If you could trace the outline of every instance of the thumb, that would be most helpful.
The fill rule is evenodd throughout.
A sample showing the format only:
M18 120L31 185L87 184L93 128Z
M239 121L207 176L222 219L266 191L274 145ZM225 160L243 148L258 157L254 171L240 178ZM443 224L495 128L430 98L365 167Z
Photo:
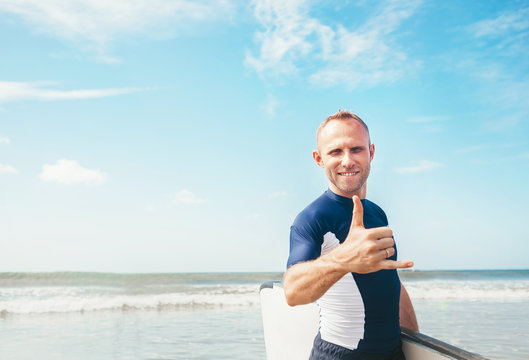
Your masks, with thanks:
M354 195L352 199L354 204L353 213L352 217L351 228L355 227L359 227L364 228L363 217L363 206L358 196Z

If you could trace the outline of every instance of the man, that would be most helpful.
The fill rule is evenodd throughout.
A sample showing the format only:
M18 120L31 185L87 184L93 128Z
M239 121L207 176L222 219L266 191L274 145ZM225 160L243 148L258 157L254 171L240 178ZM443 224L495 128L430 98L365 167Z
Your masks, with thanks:
M399 279L396 269L413 267L412 261L396 261L397 253L392 231L388 226L386 215L380 207L366 199L366 181L369 175L375 148L371 143L367 126L357 115L343 110L324 120L317 132L317 148L312 155L317 164L324 169L329 181L329 189L300 213L291 228L288 267L284 277L284 289L288 304L292 306L318 301L320 309L320 330L314 342L310 359L384 359L399 360L404 359L401 348L400 325L418 331L418 326L410 299Z

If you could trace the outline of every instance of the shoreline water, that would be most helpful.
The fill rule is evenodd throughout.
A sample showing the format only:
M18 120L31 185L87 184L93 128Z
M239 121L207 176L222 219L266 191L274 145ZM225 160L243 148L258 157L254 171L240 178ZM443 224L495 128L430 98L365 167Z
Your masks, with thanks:
M282 273L207 273L129 274L56 272L52 273L0 273L0 336L3 340L0 349L0 358L29 359L40 353L50 354L49 359L71 359L73 350L79 360L94 358L103 359L123 358L130 359L204 359L214 357L220 359L265 359L258 291L260 283L270 280L281 280ZM529 270L421 271L400 271L401 278L411 296L418 316L421 332L492 359L529 359L529 323L525 314L529 313Z

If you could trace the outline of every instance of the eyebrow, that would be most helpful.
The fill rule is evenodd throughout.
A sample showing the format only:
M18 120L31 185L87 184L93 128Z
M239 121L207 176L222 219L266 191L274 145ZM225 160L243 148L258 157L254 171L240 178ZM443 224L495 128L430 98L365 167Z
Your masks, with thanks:
M348 149L354 151L365 150L367 147L363 145L359 145L355 146L346 149ZM335 151L342 151L342 147L338 146L333 146L335 147L331 147L326 153L329 154Z

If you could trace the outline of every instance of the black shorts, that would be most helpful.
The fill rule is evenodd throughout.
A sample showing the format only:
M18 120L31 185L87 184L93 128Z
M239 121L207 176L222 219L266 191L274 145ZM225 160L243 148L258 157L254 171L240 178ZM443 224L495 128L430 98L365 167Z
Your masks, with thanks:
M384 353L380 354L376 353L370 353L354 351L338 345L322 340L319 332L315 339L312 351L309 360L405 360L405 357L402 351L402 346L400 345L388 353Z

